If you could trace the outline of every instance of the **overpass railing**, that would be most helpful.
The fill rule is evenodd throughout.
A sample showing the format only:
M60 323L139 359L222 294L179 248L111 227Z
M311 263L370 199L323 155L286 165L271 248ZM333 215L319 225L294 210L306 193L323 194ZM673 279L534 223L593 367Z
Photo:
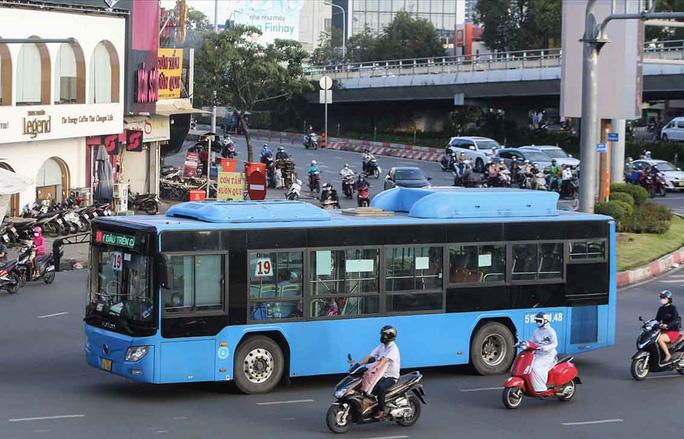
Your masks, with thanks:
M305 70L305 75L312 80L324 75L328 75L336 79L347 79L363 77L379 77L466 72L497 70L522 69L557 67L561 65L562 54L560 49L542 49L537 50L502 52L495 53L423 58L388 60L328 65L324 66L312 66ZM647 43L644 49L644 62L651 60L664 62L671 61L684 60L684 40L672 40L651 43Z

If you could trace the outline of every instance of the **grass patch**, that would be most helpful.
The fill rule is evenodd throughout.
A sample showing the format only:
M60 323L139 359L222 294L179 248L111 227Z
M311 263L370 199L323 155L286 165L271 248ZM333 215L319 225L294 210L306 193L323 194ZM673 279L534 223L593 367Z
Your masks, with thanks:
M617 240L617 268L618 272L638 267L667 254L683 246L684 246L684 219L673 214L671 226L665 234L654 234L618 233Z

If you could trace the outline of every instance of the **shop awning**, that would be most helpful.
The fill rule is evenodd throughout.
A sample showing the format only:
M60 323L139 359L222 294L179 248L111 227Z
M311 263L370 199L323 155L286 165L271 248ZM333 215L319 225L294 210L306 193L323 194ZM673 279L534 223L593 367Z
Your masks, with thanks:
M160 115L169 116L177 114L203 113L208 114L209 112L199 109L193 108L190 99L170 99L158 101L156 107L156 114Z

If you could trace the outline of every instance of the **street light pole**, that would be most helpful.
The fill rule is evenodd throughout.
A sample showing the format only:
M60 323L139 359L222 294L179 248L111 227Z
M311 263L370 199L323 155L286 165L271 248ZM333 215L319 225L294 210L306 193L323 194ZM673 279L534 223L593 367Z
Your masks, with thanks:
M330 6L334 8L337 8L341 11L342 15L343 25L342 48L342 56L345 57L346 55L346 45L347 29L346 14L345 9L338 5L334 4L331 2L325 2L325 4Z

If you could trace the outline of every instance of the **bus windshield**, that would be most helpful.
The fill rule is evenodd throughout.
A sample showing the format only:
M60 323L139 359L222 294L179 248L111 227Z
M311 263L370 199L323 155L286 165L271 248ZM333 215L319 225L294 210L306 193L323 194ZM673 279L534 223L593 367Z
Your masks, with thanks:
M134 335L136 327L150 328L154 323L154 306L149 272L149 257L120 249L106 246L92 246L91 284L88 305L86 311L86 320L91 320L99 321L103 327L122 331Z

